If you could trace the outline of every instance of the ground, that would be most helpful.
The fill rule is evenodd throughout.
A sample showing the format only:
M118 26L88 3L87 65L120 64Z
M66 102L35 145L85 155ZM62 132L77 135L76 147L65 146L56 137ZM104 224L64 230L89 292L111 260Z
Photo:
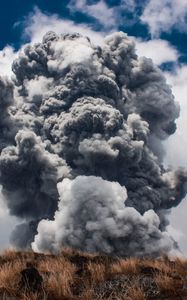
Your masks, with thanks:
M24 251L6 250L0 257L0 299L19 300L100 300L141 300L145 299L150 300L160 300L164 299L173 300L187 300L187 260L176 258L170 258L166 256L162 256L156 259L150 258L125 258L113 257L101 254L89 254L65 248L57 255L35 253L31 251ZM24 287L22 279L23 270L27 270L29 264L36 270L42 277L42 283L38 285L34 291L27 283Z

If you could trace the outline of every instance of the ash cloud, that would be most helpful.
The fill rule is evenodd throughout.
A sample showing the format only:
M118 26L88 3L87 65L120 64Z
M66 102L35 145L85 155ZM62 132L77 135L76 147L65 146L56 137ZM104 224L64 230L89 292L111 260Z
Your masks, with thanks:
M2 150L4 146L5 147L7 143L13 136L11 133L12 129L12 123L11 116L9 112L9 109L12 104L13 106L14 100L13 95L14 87L13 83L6 77L2 77L0 76L0 124L0 150Z
M48 32L41 43L26 46L14 62L12 68L14 73L13 82L8 82L6 78L0 80L1 130L0 181L10 212L24 221L13 231L12 240L19 247L32 246L35 251L58 251L62 245L72 246L79 249L91 251L101 251L113 254L126 255L158 255L171 250L175 243L166 231L168 211L174 206L178 205L187 192L187 172L181 169L175 171L163 169L162 141L175 132L175 120L179 115L179 106L175 101L171 90L161 72L149 59L137 57L134 43L123 32L115 33L105 38L102 47L95 47L89 39L78 34L57 36L54 32ZM9 134L5 134L7 127Z

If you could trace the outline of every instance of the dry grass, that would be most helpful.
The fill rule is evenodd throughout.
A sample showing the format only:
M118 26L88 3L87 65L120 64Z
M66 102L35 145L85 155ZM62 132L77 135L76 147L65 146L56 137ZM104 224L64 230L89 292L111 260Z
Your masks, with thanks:
M147 267L145 266L151 267L158 271L158 272L166 274L170 272L171 270L171 266L168 261L160 260L155 260L155 259L153 260L149 259L144 262L144 266Z
M36 293L38 292L34 293L30 292L29 294L25 293L24 295L24 292L21 296L20 294L20 300L39 300L37 299L45 300L46 298L46 297L44 293L41 297L41 293ZM12 298L11 300L13 300Z
M178 258L170 260L167 256L159 259L141 259L135 258L117 259L97 254L88 254L66 248L60 254L56 256L48 254L37 254L31 251L23 252L12 250L5 251L0 257L0 299L29 300L135 300L152 299L151 294L157 293L159 299L166 297L165 299L176 300L179 295L183 300L187 299L187 261ZM20 290L19 285L21 277L21 271L25 268L28 261L34 264L43 278L43 284L40 290L35 293L29 290Z
M60 257L50 258L50 257L46 260L42 261L38 263L38 269L41 274L43 274L44 282L44 290L46 290L48 295L53 299L57 298L58 299L62 299L71 295L71 284L74 280L75 266L68 261L62 256L58 256Z
M144 291L143 290L140 286L138 286L134 285L136 286L132 286L128 289L127 293L126 300L146 300L146 296Z
M138 273L139 272L139 268L138 268L140 261L140 259L136 258L131 258L127 259L122 259L120 260L116 263L112 264L111 269L111 274L124 274L133 275Z
M155 279L154 277L155 282L159 289L163 292L167 291L171 291L172 293L176 291L175 290L174 279L173 278L166 275L162 275L158 274L160 275L155 276Z
M90 262L89 264L88 262L88 266L87 268L90 275L90 276L91 283L92 285L97 283L100 282L104 281L106 278L106 267L102 264L98 264Z
M51 296L52 295L57 298L65 297L69 297L71 294L71 290L70 285L72 281L73 283L73 277L71 280L69 276L70 275L69 272L65 272L63 273L58 273L58 275L54 273L50 275L48 279L46 281L45 288L48 292ZM66 276L67 274L67 278Z
M13 295L11 296L16 296L17 294L18 289L18 285L20 278L19 274L24 267L24 264L20 261L15 261L15 263L9 262L5 263L4 265L0 267L0 290L3 290L4 294Z
M162 274L155 276L155 278L154 279L157 286L161 293L161 294L166 295L176 296L176 297L181 295L182 294L181 292L183 288L183 283L180 279L176 279L167 275L163 275Z

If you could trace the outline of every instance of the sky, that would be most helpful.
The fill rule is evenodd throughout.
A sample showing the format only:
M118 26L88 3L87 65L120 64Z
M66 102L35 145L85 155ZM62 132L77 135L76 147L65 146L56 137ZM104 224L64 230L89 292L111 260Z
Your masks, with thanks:
M110 0L106 1L102 0L65 0L44 0L32 1L16 0L12 1L8 0L1 5L0 16L0 75L12 76L11 65L12 61L16 58L19 49L29 42L33 43L40 42L43 36L47 31L52 30L58 33L79 32L90 37L96 45L102 44L103 37L115 31L124 31L135 40L138 55L152 58L155 64L159 66L165 75L168 83L172 86L173 93L181 108L181 113L177 123L177 132L164 143L164 147L166 152L165 164L176 168L180 166L187 168L187 141L186 137L187 119L187 42L187 0ZM183 253L187 255L186 213L187 209L187 197L178 208L172 210L171 218L171 224L169 229L179 243ZM11 230L18 221L9 216L8 211L3 203L3 198L1 195L0 200L0 248L7 247L9 235Z

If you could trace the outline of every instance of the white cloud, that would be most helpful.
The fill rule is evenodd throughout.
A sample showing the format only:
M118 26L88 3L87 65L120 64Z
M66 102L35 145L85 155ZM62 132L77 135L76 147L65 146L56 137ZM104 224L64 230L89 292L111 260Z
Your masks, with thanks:
M187 224L186 223L186 217L187 205L186 201L187 199L184 199L181 204L177 207L172 209L171 215L170 218L170 224L167 230L178 243L181 251L182 251L183 255L187 256L187 245L186 228Z
M185 242L185 233L181 231L181 226L180 229L176 228L176 226L174 223L172 227L171 223L167 228L167 232L173 237L179 247L179 249L176 249L172 250L171 255L176 257L181 257L181 258L185 257L187 253L185 247L186 249L185 245L184 240ZM171 221L173 224L172 220Z
M161 65L162 63L169 62L176 62L178 58L178 53L176 49L170 45L170 43L164 40L158 39L151 40L147 41L144 41L140 39L134 39L136 43L137 54L140 56L144 56L152 59L155 64L157 65Z
M11 46L6 46L4 49L0 50L0 75L5 76L9 76L9 78L12 74L12 68L11 70L12 63L16 57L17 55L17 54Z
M68 6L72 13L73 12L79 11L88 15L95 18L98 22L106 28L111 28L115 27L117 22L116 17L116 12L115 7L108 7L104 0L100 0L100 1L94 4L87 4L87 1L85 0L71 0L69 6Z
M165 71L165 75L169 84L172 86L172 90L176 100L179 102L181 110L180 111L180 116L177 122L177 130L175 134L169 138L169 140L165 143L167 148L167 153L166 162L171 165L175 167L180 166L187 168L187 140L186 136L187 124L187 65L177 68L174 74Z
M30 38L31 42L34 43L41 42L42 39L46 32L51 31L51 30L59 34L73 33L77 32L85 36L86 36L90 37L93 42L94 43L99 45L102 44L104 33L102 32L97 32L91 29L91 27L85 24L77 24L72 21L63 19L61 19L56 15L55 14L51 15L46 15L39 10L40 9L35 9L34 13L30 14L30 15L27 20L25 29L24 30L24 35Z
M174 73L165 73L168 83L172 85L172 90L174 95L176 99L179 103L181 108L180 116L177 122L177 130L175 134L168 139L169 140L164 143L166 150L167 148L165 162L166 164L176 168L181 166L187 169L187 140L186 136L187 124L187 65L177 68ZM180 238L175 234L173 235L179 243L181 249L186 256L187 254L187 247L186 228L186 224L187 196L178 207L172 209L171 217L170 218L171 224L173 228L181 233Z
M129 11L134 11L136 6L137 6L136 0L121 0L120 6L122 6L120 7Z
M140 19L149 26L149 29L152 36L159 36L161 32L165 31L166 32L170 30L173 26L178 28L178 29L186 31L187 29L186 17L187 15L187 1L185 0L149 0L148 4L146 5L143 13Z

